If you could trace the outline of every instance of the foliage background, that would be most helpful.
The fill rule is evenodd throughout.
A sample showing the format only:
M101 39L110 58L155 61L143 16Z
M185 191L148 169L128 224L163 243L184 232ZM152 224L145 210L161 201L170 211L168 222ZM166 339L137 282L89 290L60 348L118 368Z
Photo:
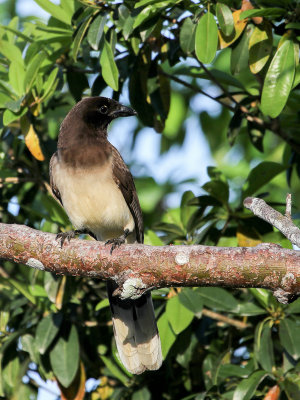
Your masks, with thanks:
M178 149L183 149L178 169L167 179L156 179L139 157L125 157L131 164L143 210L146 228L146 243L155 245L193 243L223 246L251 246L268 240L290 248L290 243L270 226L254 217L242 207L242 199L249 195L261 196L282 211L287 190L294 198L293 218L299 218L299 92L300 71L299 66L300 8L295 1L257 0L252 11L250 3L231 0L216 2L178 0L168 1L146 0L139 1L107 2L61 0L58 6L47 0L35 0L51 17L46 24L34 16L23 18L16 16L14 0L1 3L0 52L0 102L1 124L0 161L0 216L2 222L24 224L52 233L71 228L64 212L50 195L48 183L48 162L55 149L60 123L72 105L84 95L106 95L129 102L139 113L138 121L121 143L125 153L136 155L147 126L155 129L162 158ZM0 268L0 397L16 399L37 399L38 385L31 372L37 372L43 380L56 379L65 399L253 399L300 399L299 359L300 355L300 301L281 306L266 289L226 290L221 288L169 289L153 292L165 361L160 371L133 376L124 370L117 357L104 283L94 280L53 275L3 261ZM199 184L200 179L179 182L190 156L186 151L186 138L195 136L193 154L198 153L199 172L205 161L196 130L198 121L202 127L213 164L207 171L207 182ZM212 114L202 109L211 97L219 105ZM180 206L170 194L182 192L182 187L194 187L182 195ZM95 385L84 394L85 380L95 378ZM124 125L117 122L113 128L119 138ZM144 154L155 151L144 145Z

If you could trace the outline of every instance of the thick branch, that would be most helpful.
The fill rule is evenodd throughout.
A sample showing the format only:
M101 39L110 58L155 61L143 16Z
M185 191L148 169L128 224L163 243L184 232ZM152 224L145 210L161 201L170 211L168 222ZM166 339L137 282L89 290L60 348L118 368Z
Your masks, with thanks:
M148 289L175 286L212 286L235 287L261 287L276 291L280 290L292 294L300 294L300 252L283 248L273 244L263 244L253 247L228 248L196 245L186 246L148 246L139 244L129 245L123 245L110 255L110 246L106 246L100 242L75 239L60 248L54 234L46 233L20 225L0 224L0 258L24 264L36 268L53 272L57 274L67 274L93 277L105 280L110 278L115 280L120 288L117 294L124 298L136 298Z

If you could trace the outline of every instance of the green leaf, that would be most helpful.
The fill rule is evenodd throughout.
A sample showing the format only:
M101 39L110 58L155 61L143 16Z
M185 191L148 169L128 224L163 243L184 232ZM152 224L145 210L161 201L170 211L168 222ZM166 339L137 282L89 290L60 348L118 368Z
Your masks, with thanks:
M25 71L22 65L17 62L13 61L10 65L9 70L9 82L17 95L20 97L25 93L25 87L24 83L25 77Z
M21 67L24 67L24 63L21 50L15 45L6 41L2 40L0 40L0 44L1 52L10 62L14 62L20 64Z
M102 300L96 305L95 310L96 311L98 311L104 308L109 307L109 302L108 298L106 298Z
M159 10L152 6L146 6L148 7L143 8L141 12L140 11L136 17L132 28L134 29L138 27L142 24L147 20L154 16L155 14L159 12ZM164 5L167 6L167 4ZM167 2L162 2L165 3Z
M281 8L277 8L275 7L273 8L269 7L271 8L254 9L243 11L240 16L240 20L247 18L257 17L258 16L262 16L266 17L268 16L272 17L276 17L280 16L285 15L287 11L285 9Z
M300 313L300 298L299 298L293 302L294 303L289 304L287 308L286 307L286 312L291 314L296 313L296 314Z
M178 296L181 303L181 304L195 314L198 315L201 313L203 306L203 298L199 292L190 288L183 288L180 292Z
M214 287L202 287L195 290L199 293L202 298L204 305L217 310L222 311L233 311L237 309L238 303L236 299L226 290L222 288Z
M228 184L220 180L213 180L209 182L208 182L201 187L213 197L220 201L221 203L226 204L228 203L229 195L229 189Z
M232 13L230 9L226 4L218 2L216 6L216 14L221 30L224 34L226 36L230 36L234 31L234 22Z
M35 0L36 3L47 12L60 21L68 25L72 23L71 22L72 14L68 13L65 9L60 6L55 4L48 0Z
M196 210L195 207L191 206L188 202L195 197L194 193L191 191L186 191L182 196L181 200L180 211L180 216L182 224L185 228L186 228L191 217Z
M171 326L176 335L185 330L189 326L192 321L194 317L194 313L192 312L184 306L181 303L178 296L174 296L167 301L166 310L166 315Z
M59 337L59 338L54 347L50 353L50 360L53 371L56 377L64 387L69 387L77 372L79 364L79 345L78 334L75 326L73 324L67 337L63 336Z
M180 32L179 38L180 42L180 45L183 51L187 54L192 54L195 48L195 39L196 29L197 25L192 22L191 18L187 17L184 21L181 27Z
M163 358L165 359L169 351L176 339L176 336L169 322L166 312L164 312L160 317L157 323L158 329L160 334Z
M195 49L197 57L201 62L205 63L211 63L215 56L217 50L218 42L218 30L216 22L212 13L208 12L202 16L199 21L196 30Z
M280 164L273 162L266 161L261 163L251 170L246 180L243 191L243 197L251 196L259 190L263 186L268 183L277 175L286 170L286 167Z
M291 356L297 360L300 356L300 326L296 322L289 318L284 318L286 319L281 320L279 328L279 335L280 341L282 345Z
M50 314L41 320L37 327L36 332L35 338L36 342L36 347L42 355L44 354L50 345L53 341L57 334L61 325L62 319L62 314Z
M129 40L128 39L131 34L133 30L133 25L135 21L135 17L132 16L128 8L123 4L122 4L118 7L119 17L119 26L121 26L123 35L125 40Z
M43 94L40 100L40 101L44 101L46 99L53 89L54 87L54 91L58 83L58 80L56 80L58 73L59 70L56 66L51 72L47 78L43 86Z
M107 17L104 15L99 14L93 21L90 26L88 32L87 38L88 42L90 45L94 50L98 50L100 41L103 34L104 29L106 22Z
M292 88L295 71L295 67L294 44L292 40L286 40L277 50L273 58L266 75L262 92L261 103L261 109L264 114L274 118L280 114L284 107L287 101Z
M39 70L43 62L46 57L46 53L42 52L40 52L34 56L27 67L26 73L25 75L24 82L26 93L30 90L34 83Z
M264 21L262 24L256 25L252 34L249 41L249 63L250 69L253 74L260 72L267 62L271 54L273 45L272 27L269 22Z
M259 370L254 372L247 378L241 381L236 388L234 392L233 399L234 400L251 400L253 397L255 393L257 387L260 383L268 374L264 371Z
M237 314L239 314L243 316L250 316L261 315L266 314L266 310L260 307L253 303L249 302L245 303L240 303L238 306L237 311L236 309Z
M105 365L112 374L115 377L121 381L125 387L126 386L128 385L128 376L125 375L115 362L113 362L110 358L103 355L100 355L101 359Z
M38 352L35 345L35 339L32 335L28 334L26 334L22 336L21 339L22 350L29 353L31 360L32 361L38 364L39 362L39 357Z
M270 304L271 292L265 289L257 288L250 288L249 290L251 293L255 298L264 308L268 308Z
M103 49L101 53L100 59L100 63L102 68L102 74L103 78L108 85L115 91L118 91L119 85L118 79L119 77L119 72L116 64L114 59L114 55L109 43L105 40Z
M264 320L258 324L256 329L255 336L255 355L257 359L261 366L265 371L272 372L273 367L275 367L274 353L273 344L271 333L271 328L268 323L266 324Z
M92 21L92 16L91 16L82 22L75 36L73 44L73 60L76 61L80 46L82 41L89 26Z
M143 387L143 388L136 391L134 393L131 398L131 400L151 400L151 395L147 387Z
M231 56L231 71L233 75L242 73L244 71L248 71L249 67L248 63L249 61L249 40L251 36L254 29L254 24L248 24L243 33L242 36L237 43L233 48Z

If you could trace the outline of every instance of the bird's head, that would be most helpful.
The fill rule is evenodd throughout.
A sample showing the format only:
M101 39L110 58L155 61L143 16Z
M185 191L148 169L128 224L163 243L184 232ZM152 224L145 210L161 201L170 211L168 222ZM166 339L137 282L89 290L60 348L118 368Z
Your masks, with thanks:
M82 118L88 126L89 125L95 127L96 129L105 130L111 121L119 117L125 117L130 116L137 115L136 111L129 107L125 106L114 100L109 98L103 97L88 97L90 98L85 98L79 102L76 106L80 112Z

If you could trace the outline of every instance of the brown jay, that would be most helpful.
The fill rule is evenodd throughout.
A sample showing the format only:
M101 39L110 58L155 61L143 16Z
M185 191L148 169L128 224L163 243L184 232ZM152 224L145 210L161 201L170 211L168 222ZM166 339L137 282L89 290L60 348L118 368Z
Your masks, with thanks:
M114 118L137 115L134 110L108 98L102 97L90 97L82 100L73 107L61 124L56 153L52 156L50 164L50 181L52 190L55 196L61 203L76 230L59 234L62 246L65 239L69 240L74 237L76 233L88 233L96 239L111 244L111 252L122 243L143 243L143 225L142 214L136 190L132 176L118 151L107 139L107 127ZM112 279L107 285L108 295L111 308L114 332L116 342L120 358L127 370L134 374L139 374L146 370L155 370L159 368L162 361L161 346L155 318L151 295L149 292L134 300L123 300L117 296L113 296L113 292L116 288L116 283Z

